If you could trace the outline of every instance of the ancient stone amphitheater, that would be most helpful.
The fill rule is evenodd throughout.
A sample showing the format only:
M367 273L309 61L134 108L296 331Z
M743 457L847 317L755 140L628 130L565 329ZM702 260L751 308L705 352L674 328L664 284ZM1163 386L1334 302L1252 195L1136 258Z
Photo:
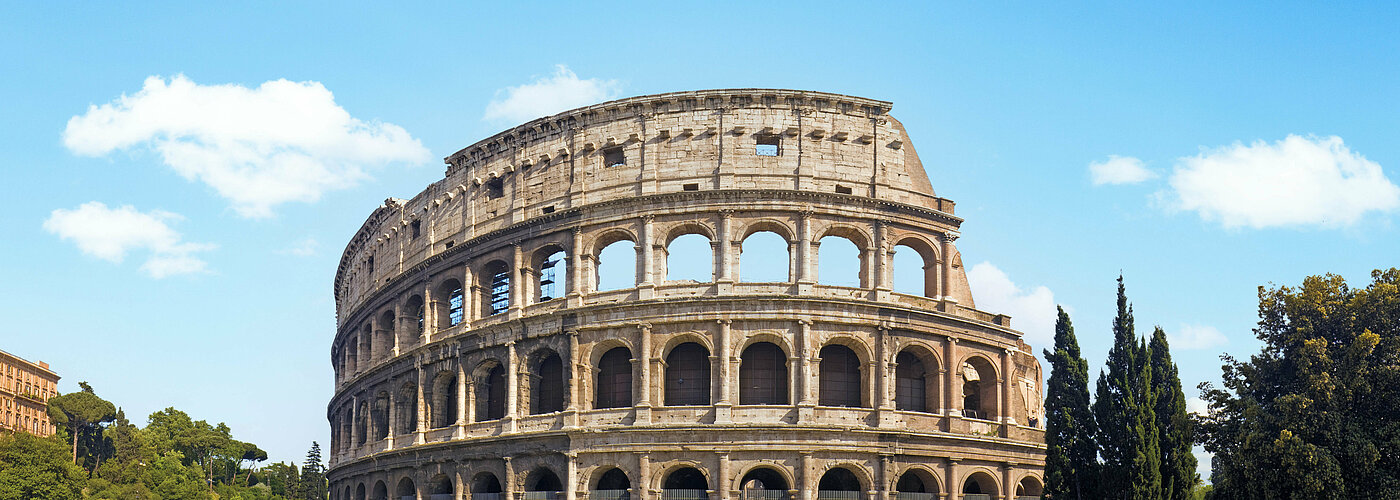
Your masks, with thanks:
M685 92L629 98L576 109L516 126L446 157L446 176L409 200L391 198L371 214L344 251L334 285L339 328L331 350L336 389L327 409L332 431L329 476L333 499L942 499L1039 498L1044 455L1040 364L1004 315L976 310L955 242L961 222L950 200L936 196L911 141L885 101L808 91L741 89Z

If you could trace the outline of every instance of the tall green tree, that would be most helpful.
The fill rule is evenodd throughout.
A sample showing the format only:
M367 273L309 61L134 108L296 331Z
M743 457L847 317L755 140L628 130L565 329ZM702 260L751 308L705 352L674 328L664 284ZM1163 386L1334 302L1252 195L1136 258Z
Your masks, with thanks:
M1155 404L1155 418L1158 428L1162 493L1163 500L1190 500L1198 478L1196 471L1197 462L1191 450L1194 444L1193 425L1188 414L1177 367L1172 359L1166 334L1160 327L1156 327L1148 347Z
M84 481L83 471L71 462L68 451L63 443L55 438L40 438L24 432L0 434L0 500L21 500L42 499L65 500L81 498L81 491Z
M70 437L72 463L78 464L78 440L80 435L87 433L116 418L116 407L111 403L97 396L87 382L81 382L82 391L49 398L47 411L51 421L65 429Z
M1200 419L1199 440L1214 454L1212 479L1214 499L1321 499L1325 498L1394 499L1400 490L1400 373L1400 268L1372 271L1370 284L1364 289L1351 289L1339 275L1308 276L1299 287L1259 288L1259 322L1254 333L1264 344L1260 352L1243 363L1225 355L1221 389L1207 383L1200 385L1210 413Z
M1046 393L1046 428L1045 439L1047 447L1044 498L1055 500L1071 499L1080 500L1099 498L1098 481L1099 470L1095 419L1090 407L1088 364L1082 356L1069 315L1061 308L1057 307L1058 314L1053 352L1046 350L1043 354L1052 366Z
M1100 485L1103 497L1130 500L1157 500L1161 495L1161 476L1153 396L1150 384L1152 380L1146 344L1135 337L1132 309L1126 298L1123 280L1122 276L1118 277L1117 314L1113 322L1114 344L1110 349L1106 363L1107 373L1101 371L1097 384L1096 398L1093 407L1098 430L1098 442L1103 461Z
M328 485L325 478L325 470L321 460L321 450L318 443L314 441L307 454L300 476L300 480L302 488L302 498L309 500L322 500L328 497Z

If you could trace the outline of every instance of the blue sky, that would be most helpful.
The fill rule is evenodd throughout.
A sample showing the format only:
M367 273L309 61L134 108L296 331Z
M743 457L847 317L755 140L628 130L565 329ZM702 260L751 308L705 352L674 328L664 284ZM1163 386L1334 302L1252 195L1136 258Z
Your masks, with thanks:
M1124 273L1141 334L1160 324L1171 334L1189 398L1198 382L1218 379L1221 351L1244 357L1259 347L1252 335L1259 284L1297 285L1306 275L1333 272L1362 287L1371 269L1397 265L1400 164L1400 45L1394 35L1400 12L1394 4L1122 5L1118 3L1036 6L815 4L543 5L528 10L490 4L357 5L252 3L207 8L186 3L83 6L6 2L0 5L0 193L11 207L0 213L0 349L52 364L66 393L85 380L138 421L167 405L231 425L238 437L261 444L277 460L300 460L311 440L327 441L324 405L331 393L329 344L335 330L331 283L342 247L372 209L388 197L410 197L443 174L442 156L525 119L592 100L702 88L761 87L809 89L889 100L912 136L937 193L954 200L965 222L960 244L980 308L1010 313L1036 347L1044 347L1055 303L1068 307L1094 372L1108 351L1116 276Z

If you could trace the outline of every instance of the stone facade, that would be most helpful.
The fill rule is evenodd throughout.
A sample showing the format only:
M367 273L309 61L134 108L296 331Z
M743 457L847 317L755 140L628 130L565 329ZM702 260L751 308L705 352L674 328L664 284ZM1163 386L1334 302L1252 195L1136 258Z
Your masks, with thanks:
M1006 316L975 309L956 244L960 222L951 201L935 195L913 146L885 101L806 91L743 89L660 94L603 103L522 124L448 156L446 176L409 201L390 198L369 217L343 254L334 285L338 329L331 351L336 391L328 406L332 499L394 499L661 498L925 498L962 499L1038 497L1044 458L1040 364ZM835 285L817 276L821 245L836 238L853 244L859 284ZM744 246L759 235L786 244L787 277L760 282L739 279L757 267ZM677 238L690 234L709 240L708 258L684 260L669 251ZM599 289L600 277L622 270L635 282L613 291ZM922 278L922 294L892 290L894 275ZM923 265L895 270L895 248L917 253ZM603 250L620 241L635 260L604 262ZM711 276L708 280L667 280L681 268Z
M47 412L47 402L50 397L57 395L56 385L60 377L44 362L31 362L0 350L0 431L14 431L25 432L41 436L50 436L56 432L56 428L50 421Z

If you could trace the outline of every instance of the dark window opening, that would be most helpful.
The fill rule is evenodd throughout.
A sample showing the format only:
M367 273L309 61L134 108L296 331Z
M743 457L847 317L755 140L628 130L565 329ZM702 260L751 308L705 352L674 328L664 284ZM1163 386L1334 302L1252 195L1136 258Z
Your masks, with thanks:
M606 352L600 359L598 363L598 371L595 389L595 408L609 408L626 407L632 405L632 368L630 351L624 347L616 347Z
M787 480L776 470L768 468L757 468L750 471L743 476L740 482L742 490L746 493L750 491L773 491L786 492L789 488ZM770 497L758 497L761 498L772 498Z
M462 288L457 287L449 294L449 326L454 326L460 324L464 318L464 297Z
M740 405L773 405L788 404L788 374L786 354L777 345L765 342L753 344L744 350L741 356L740 373Z
M688 183L683 185L683 191L699 191L699 183Z
M684 467L669 474L663 483L662 490L687 490L703 492L708 489L708 482L702 472L690 467Z
M500 483L495 475L488 473L484 473L475 480L471 490L472 493L502 493L502 488Z
M851 187L847 186L837 185L835 188L835 192L839 194L844 194L849 195L853 192Z
M860 361L852 350L842 345L828 345L820 350L820 363L819 404L823 406L854 407L862 407Z
M527 491L536 492L555 492L562 491L562 484L556 474L546 469L537 469L528 476L526 481L527 485Z
M818 486L818 491L846 491L855 492L863 490L860 480L851 471L844 468L834 468L825 473L820 480Z
M901 352L896 358L896 409L906 411L927 412L927 388L926 371L922 362L914 354L907 352Z
M771 134L763 134L761 135L756 135L756 142L755 151L756 155L774 157L781 155L781 137Z
M539 282L540 286L540 292L539 301L542 302L552 300L563 295L559 293L562 283L560 273L565 255L563 251L552 253L541 265Z
M922 479L917 476L912 472L907 472L899 478L896 487L896 491L900 493L929 493L928 489L925 485Z
M561 358L556 353L550 353L540 361L537 367L533 381L535 386L532 392L531 414L540 414L556 412L563 410L564 402L564 376Z
M411 221L411 239L417 239L421 234L421 221L417 220Z
M374 269L374 257L370 255L367 259L367 269L369 273L373 273Z
M710 363L708 350L699 344L691 342L676 347L666 356L665 393L665 406L710 405Z
M486 184L488 199L494 199L504 197L504 177L498 177L493 179L488 180Z
M452 248L454 246L454 242L452 241L446 241L444 245L444 250Z
M598 481L595 491L614 491L627 490L631 487L629 479L621 469L613 468L604 473Z
M547 206L542 209L542 213L545 214L550 214L554 212L555 211L555 207L551 205L552 206Z
M488 372L479 396L482 402L482 407L478 413L477 421L486 421L499 419L505 416L506 383L505 376L505 370L503 366L497 365Z
M608 148L603 150L604 162L604 166L609 167L613 167L625 165L626 158L623 149L620 147L615 147L613 148Z
M510 306L510 293L511 283L509 270L502 262L497 266L492 266L490 289L489 306L491 315L498 314L507 310Z

